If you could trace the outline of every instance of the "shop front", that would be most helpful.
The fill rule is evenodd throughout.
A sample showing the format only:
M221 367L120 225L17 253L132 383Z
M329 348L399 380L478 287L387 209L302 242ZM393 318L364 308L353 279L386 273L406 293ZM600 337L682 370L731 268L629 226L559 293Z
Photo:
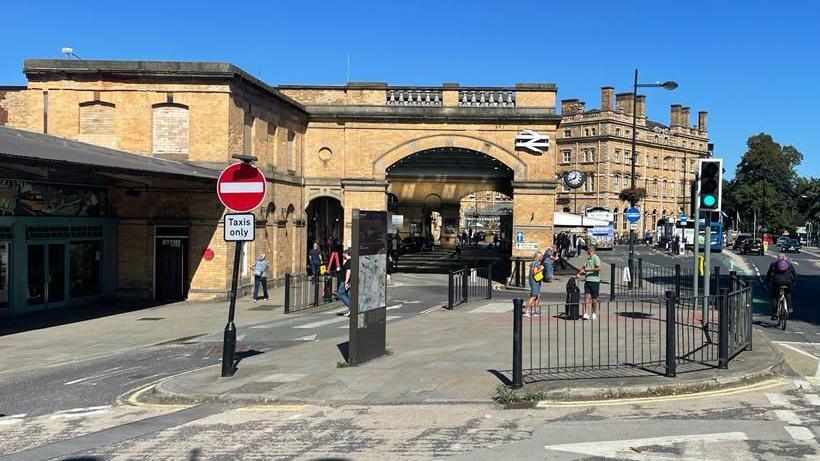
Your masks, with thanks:
M0 179L0 316L16 316L40 310L94 302L113 294L116 281L116 226L114 220L105 216L105 189L77 185L15 179Z

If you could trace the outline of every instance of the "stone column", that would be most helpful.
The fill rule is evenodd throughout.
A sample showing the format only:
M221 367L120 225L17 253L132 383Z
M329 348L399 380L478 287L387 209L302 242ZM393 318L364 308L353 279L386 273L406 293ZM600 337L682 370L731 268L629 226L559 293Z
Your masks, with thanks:
M512 183L513 189L513 232L511 237L513 241L512 257L532 257L535 251L542 251L553 244L554 227L555 195L557 184L551 181L547 182L517 182ZM516 236L519 232L523 233L523 242L515 242Z
M344 179L341 181L344 198L344 247L347 248L351 246L352 242L352 210L356 209L372 211L387 211L387 185L386 181L354 179Z

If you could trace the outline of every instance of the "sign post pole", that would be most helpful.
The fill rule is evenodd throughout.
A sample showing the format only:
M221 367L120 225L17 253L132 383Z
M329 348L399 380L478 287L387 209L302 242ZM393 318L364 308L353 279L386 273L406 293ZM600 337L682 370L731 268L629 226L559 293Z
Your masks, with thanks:
M228 320L224 330L223 341L223 351L222 360L221 377L228 377L233 376L235 369L236 329L234 321L235 315L236 295L241 255L242 241L235 242L235 249L232 275L231 290L229 296L229 307Z
M224 215L223 228L224 232L223 239L227 242L235 242L231 287L229 295L229 308L228 317L223 336L223 349L221 369L221 377L231 377L235 374L236 335L235 314L237 289L243 243L247 241L253 241L255 237L255 216L250 211L258 207L264 198L266 187L265 179L260 171L250 163L257 157L243 155L234 155L233 158L239 159L243 163L234 164L226 168L220 175L217 181L217 195L224 206L231 210L241 212L236 214L230 213Z

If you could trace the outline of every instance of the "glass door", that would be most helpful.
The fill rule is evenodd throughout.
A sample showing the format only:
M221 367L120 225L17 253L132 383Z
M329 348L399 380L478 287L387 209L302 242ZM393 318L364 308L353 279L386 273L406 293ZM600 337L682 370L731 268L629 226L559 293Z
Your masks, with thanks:
M50 243L46 244L29 244L27 251L27 306L50 306L64 302L66 298L66 247L64 243Z
M9 307L10 297L10 252L11 242L4 241L0 241L0 311Z

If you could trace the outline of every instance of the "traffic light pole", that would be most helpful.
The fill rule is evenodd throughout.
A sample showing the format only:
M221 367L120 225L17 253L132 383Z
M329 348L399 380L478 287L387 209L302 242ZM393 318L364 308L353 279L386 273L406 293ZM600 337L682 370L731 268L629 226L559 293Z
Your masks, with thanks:
M699 252L699 233L700 225L699 221L700 219L699 204L696 203L694 207L693 237L693 297L696 299L699 293L699 258L698 260ZM694 198L697 199L697 193Z
M710 289L710 276L711 272L710 267L711 239L711 212L707 212L705 215L705 236L703 253L704 251L704 267L703 290L704 290L702 306L702 326L705 328L708 322L707 319L707 315L709 303Z

